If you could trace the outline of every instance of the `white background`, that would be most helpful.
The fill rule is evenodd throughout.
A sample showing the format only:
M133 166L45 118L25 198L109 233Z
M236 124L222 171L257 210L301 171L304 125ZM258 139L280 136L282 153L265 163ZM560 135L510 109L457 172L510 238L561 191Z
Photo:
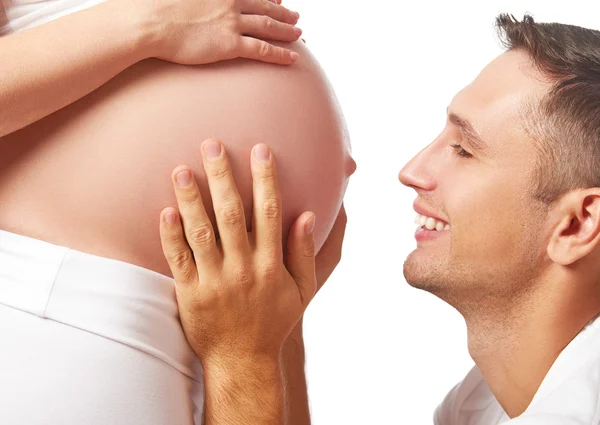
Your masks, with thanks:
M502 52L493 29L494 17L501 12L509 12L520 18L530 11L536 20L561 22L600 29L600 8L591 1L427 1L405 4L397 0L362 1L350 0L284 0L284 5L301 13L300 23L308 46L323 66L335 89L347 120L358 170L351 180L345 201L349 218L342 262L309 308L305 320L308 386L314 425L338 425L431 424L434 408L473 365L467 351L465 325L460 315L452 308L431 295L409 287L402 276L402 265L408 253L415 248L412 203L416 194L398 183L397 175L402 166L441 131L445 122L445 110L455 93L470 82L489 61Z

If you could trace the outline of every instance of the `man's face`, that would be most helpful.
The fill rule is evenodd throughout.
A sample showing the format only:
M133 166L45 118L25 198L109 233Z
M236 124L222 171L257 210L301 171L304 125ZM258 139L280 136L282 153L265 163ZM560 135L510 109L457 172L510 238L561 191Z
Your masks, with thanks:
M527 53L511 51L503 54L490 63L472 83L456 95L449 106L447 123L442 133L403 168L399 175L400 181L416 190L415 210L425 216L440 219L424 224L441 230L416 230L417 247L408 257L404 265L405 278L413 286L430 291L457 307L472 300L478 306L483 300L502 299L527 290L539 274L546 258L547 226L547 208L532 197L533 179L537 155L535 142L529 137L524 127L523 108L527 101L538 102L551 86L542 81L530 62Z

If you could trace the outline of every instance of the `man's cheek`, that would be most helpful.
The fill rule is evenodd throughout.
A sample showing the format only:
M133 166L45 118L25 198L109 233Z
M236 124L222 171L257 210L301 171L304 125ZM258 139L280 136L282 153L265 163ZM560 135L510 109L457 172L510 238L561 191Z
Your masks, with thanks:
M504 235L501 230L492 226L485 220L474 219L467 221L453 224L451 232L451 243L453 256L458 260L467 263L475 263L488 262L505 249L511 245L504 240Z

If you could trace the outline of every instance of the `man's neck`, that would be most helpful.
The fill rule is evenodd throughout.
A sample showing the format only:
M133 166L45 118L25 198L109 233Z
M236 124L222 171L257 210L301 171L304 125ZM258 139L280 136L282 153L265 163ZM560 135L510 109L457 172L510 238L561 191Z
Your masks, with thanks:
M518 416L526 410L549 370L560 353L591 319L600 312L600 296L594 292L583 293L582 288L575 288L565 292L549 290L547 285L545 292L541 289L522 298L508 306L496 309L490 308L480 308L464 314L468 331L469 351L496 399L511 419Z

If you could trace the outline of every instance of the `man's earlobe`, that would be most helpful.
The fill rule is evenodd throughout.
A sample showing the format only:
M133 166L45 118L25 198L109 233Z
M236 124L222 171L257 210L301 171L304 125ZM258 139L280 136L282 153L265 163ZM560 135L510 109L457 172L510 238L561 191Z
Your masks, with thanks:
M600 242L600 188L589 189L573 191L562 198L557 206L560 218L551 235L547 249L547 253L553 262L563 265L570 265L583 258L599 246Z

